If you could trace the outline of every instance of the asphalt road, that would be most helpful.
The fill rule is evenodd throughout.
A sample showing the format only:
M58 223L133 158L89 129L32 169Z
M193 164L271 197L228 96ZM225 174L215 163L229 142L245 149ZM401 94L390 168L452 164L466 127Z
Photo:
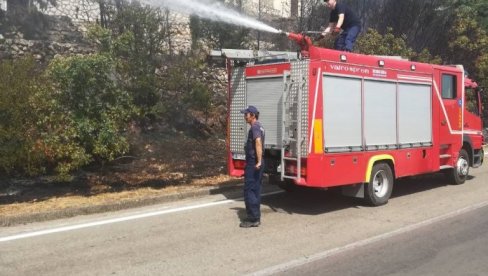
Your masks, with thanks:
M428 227L424 227L351 250L347 250L339 254L297 267L290 269L281 275L336 275L340 276L357 275L457 275L488 275L488 206L432 224Z
M488 169L486 165L471 171L471 179L461 186L447 185L442 177L432 176L402 180L396 184L392 198L387 205L379 207L367 207L357 200L343 197L330 192L307 190L295 193L277 193L263 197L262 224L259 228L243 229L238 227L240 217L244 216L244 203L240 200L232 200L220 195L125 211L4 228L0 228L0 275L182 275L303 274L322 274L326 271L332 275L420 275L424 274L437 275L459 275L455 269L462 269L463 275L487 271L487 236L483 230L487 229L486 207L488 203Z

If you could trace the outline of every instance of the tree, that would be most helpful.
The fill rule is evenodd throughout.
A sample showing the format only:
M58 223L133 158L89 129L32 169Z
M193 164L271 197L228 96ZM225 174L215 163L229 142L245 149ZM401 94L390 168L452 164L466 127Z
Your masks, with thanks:
M44 123L38 125L43 133L42 146L50 159L55 163L57 172L62 175L79 168L93 160L101 162L113 160L128 151L129 146L124 129L134 114L135 109L130 94L119 85L115 76L115 62L104 53L66 58L58 57L50 63L47 73L53 85L53 89L44 94L42 99L47 99L46 104L48 108L37 110L36 114L43 114Z
M406 40L406 36L396 37L393 33L393 28L388 28L386 33L382 36L376 29L369 29L361 36L359 38L357 42L357 51L363 54L379 55L396 56L400 56L406 58L410 57L415 53L411 48L407 46Z
M451 38L448 44L448 51L447 62L453 64L463 64L472 79L473 77L487 92L488 88L488 33L475 17L471 16L474 12L473 7L467 6L461 6L455 20L453 27L449 32ZM488 95L486 92L482 94L482 101L484 104L484 118L488 118Z
M200 18L197 16L190 16L190 28L192 40L192 48L195 49L201 47L200 42L206 43L206 48L217 48L221 49L226 48L243 48L248 41L250 30L245 28L224 23ZM232 1L228 3L224 0L220 0L225 5L230 8L233 8L238 10L242 8L242 3L239 1L236 2Z
M33 6L33 4L38 4L41 9L46 9L49 4L54 5L58 4L55 2L58 0L7 0L7 10L8 8L7 14L9 17L14 18L19 16L23 18L26 15L32 10Z
M458 0L456 1L452 0L455 9L469 11L469 17L475 19L483 30L488 30L488 2L485 0Z
M375 28L381 33L385 33L388 28L392 28L394 36L398 36L405 35L407 44L412 47L415 51L419 52L426 48L430 49L434 53L440 55L444 54L445 47L449 38L446 30L450 29L453 23L453 16L455 12L455 8L453 4L457 0L434 0L430 1L408 0L400 1L390 0L386 0L381 10L376 14L371 22L371 27Z
M475 18L468 16L472 13L470 9L460 10L455 19L455 23L449 32L450 38L448 45L448 55L446 59L448 63L457 64L455 63L463 64L468 71L473 73L477 72L477 64L480 58L488 53L488 35L486 31L481 28Z
M192 16L190 19L190 27L192 39L192 48L195 49L202 46L200 42L206 43L205 48L209 48L211 49L216 48L220 49L227 48L232 48L234 49L243 48L248 41L248 37L250 32L249 29L243 28L220 22L217 22Z
M23 173L29 175L34 175L40 172L38 166L40 159L35 149L36 140L39 138L39 133L35 131L36 127L36 122L39 118L39 114L35 112L26 112L27 110L32 111L33 107L32 100L33 96L43 89L43 83L40 79L40 75L32 58L8 61L6 60L0 62L0 175L8 175L17 172Z
M131 95L134 103L139 109L143 118L154 118L154 107L158 105L159 95L159 80L155 72L161 69L163 62L167 65L171 56L170 38L173 34L172 20L169 18L170 14L165 10L144 6L136 2L129 3L121 2L119 7L110 7L110 19L107 23L108 28L97 26L90 29L89 37L99 45L99 50L106 55L111 56L116 62L117 75L120 79L120 83Z

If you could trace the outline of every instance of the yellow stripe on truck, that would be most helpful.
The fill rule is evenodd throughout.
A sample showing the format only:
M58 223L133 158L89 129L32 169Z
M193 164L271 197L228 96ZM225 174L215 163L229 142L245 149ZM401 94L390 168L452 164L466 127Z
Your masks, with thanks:
M323 138L322 123L322 119L315 119L314 122L314 153L316 154L320 154L324 152L323 147Z
M378 155L374 156L369 159L367 168L366 172L365 181L366 183L370 181L371 173L372 169L374 165L377 161L388 160L390 160L395 164L394 158L390 155L386 154L381 154L383 155Z

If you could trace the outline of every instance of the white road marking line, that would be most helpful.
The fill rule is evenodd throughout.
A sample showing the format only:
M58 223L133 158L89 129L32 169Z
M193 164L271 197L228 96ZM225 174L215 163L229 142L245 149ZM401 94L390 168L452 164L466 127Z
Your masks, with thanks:
M290 269L311 263L315 261L321 260L343 252L364 246L383 240L397 236L420 228L426 226L463 214L488 206L488 201L476 204L442 215L436 217L389 232L375 236L339 247L331 249L315 254L308 256L306 256L280 264L249 274L250 275L271 275L286 271Z
M187 206L164 210L150 212L141 214L133 215L111 219L92 222L62 227L30 232L3 237L0 237L0 242L4 242L28 238L45 235L76 230L86 228L110 224L145 218L179 212L208 207L227 204L243 200L243 198L239 198L237 199L232 199L208 203ZM276 191L267 193L261 195L262 197L276 194L283 193L283 191Z

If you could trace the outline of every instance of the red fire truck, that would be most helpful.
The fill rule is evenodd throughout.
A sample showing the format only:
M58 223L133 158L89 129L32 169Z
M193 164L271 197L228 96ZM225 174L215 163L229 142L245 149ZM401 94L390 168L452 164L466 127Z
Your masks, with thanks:
M295 185L322 188L341 186L345 195L364 198L370 205L381 205L386 203L391 195L395 179L442 171L447 175L453 184L464 184L471 167L480 167L484 160L480 92L475 82L466 77L462 66L445 66L421 63L387 57L372 56L326 49L313 46L309 38L300 34L288 33L289 38L301 45L301 55L294 59L282 59L248 62L244 64L229 61L228 169L231 176L242 176L245 164L244 145L248 129L240 111L250 105L256 106L260 112L260 121L265 129L265 161L267 174L282 187L289 188Z

